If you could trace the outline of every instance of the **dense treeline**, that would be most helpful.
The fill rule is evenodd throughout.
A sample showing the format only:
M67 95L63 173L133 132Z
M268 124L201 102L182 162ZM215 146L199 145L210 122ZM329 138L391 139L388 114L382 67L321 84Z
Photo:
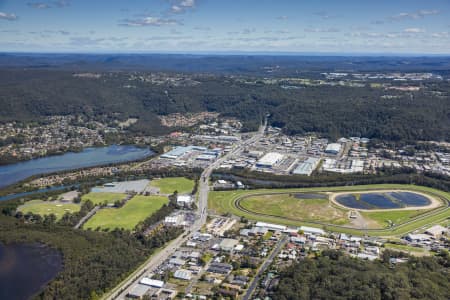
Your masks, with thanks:
M0 242L29 243L44 243L61 251L64 258L64 268L44 289L36 298L43 299L87 299L102 294L116 285L149 256L155 248L176 237L182 232L180 228L166 228L157 232L150 237L143 237L139 239L128 231L116 230L109 232L74 230L69 227L50 223L30 224L14 218L0 215Z
M162 127L157 116L178 112L216 111L225 116L232 116L244 120L244 129L251 130L256 128L266 113L271 113L270 124L281 127L289 134L312 132L316 132L334 139L341 136L363 136L388 140L450 140L450 103L448 99L450 84L446 82L423 85L439 92L437 93L428 92L426 88L418 92L410 93L395 91L387 92L394 97L388 100L381 97L387 93L384 89L366 87L362 88L335 86L304 86L300 89L286 90L277 85L270 85L262 83L245 84L228 77L214 76L193 76L201 84L194 86L152 85L147 82L129 81L129 74L120 72L109 73L99 79L73 77L71 72L51 70L0 70L0 121L17 120L40 120L45 116L52 115L81 114L90 119L100 119L107 122L117 119L123 120L129 117L138 117L139 121L130 128L130 133L144 133L159 134L167 132L167 128ZM123 88L130 83L136 88Z
M340 252L334 251L325 251L317 258L304 260L287 268L280 276L280 281L272 296L274 300L337 299L373 300L378 299L388 300L407 299L433 299L438 300L450 299L450 284L448 278L450 263L450 257L447 251L436 257L424 257L420 258L410 257L406 263L391 265L389 258L396 253L385 252L382 261L372 262L348 257Z
M295 188L318 187L337 186L356 185L379 184L413 184L430 187L446 191L450 191L450 178L442 175L431 173L418 174L411 169L406 168L404 169L398 169L386 170L378 175L324 173L312 176L296 175L277 175L265 173L242 170L217 170L211 175L214 180L221 179L237 181L241 181L250 188Z

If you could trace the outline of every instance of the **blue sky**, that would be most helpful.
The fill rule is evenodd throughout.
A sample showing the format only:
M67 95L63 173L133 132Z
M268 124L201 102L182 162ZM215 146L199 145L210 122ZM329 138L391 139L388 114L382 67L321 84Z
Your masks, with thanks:
M384 0L335 0L331 1L285 0L25 0L0 0L0 51L45 52L229 52L239 51L260 52L301 52L356 53L450 54L450 1Z

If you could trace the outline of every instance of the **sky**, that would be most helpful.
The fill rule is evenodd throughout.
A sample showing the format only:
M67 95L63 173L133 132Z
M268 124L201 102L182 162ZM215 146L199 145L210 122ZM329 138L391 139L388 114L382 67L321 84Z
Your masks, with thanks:
M183 52L187 53L206 52L284 52L303 53L450 54L450 0L319 0L99 0L0 0L0 52L141 53Z

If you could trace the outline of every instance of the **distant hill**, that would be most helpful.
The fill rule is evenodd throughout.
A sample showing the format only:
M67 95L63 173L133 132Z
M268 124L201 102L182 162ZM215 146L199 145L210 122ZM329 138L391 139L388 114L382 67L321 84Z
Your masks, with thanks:
M238 54L234 55L212 54L37 54L3 53L0 57L0 67L39 68L53 68L71 70L141 70L187 72L200 72L230 74L274 76L281 75L294 75L299 72L320 71L396 71L400 72L423 71L438 71L447 72L450 68L450 57L439 56L423 57L399 56L345 56L299 55ZM274 67L268 73L266 67Z
M193 85L178 85L171 82L156 84L147 81L129 80L136 71L110 71L102 73L96 68L104 64L117 64L124 59L120 56L115 61L114 56L61 56L51 59L44 54L43 58L37 57L19 56L31 65L40 60L58 67L28 68L19 68L16 60L14 67L0 67L0 122L15 120L23 121L40 120L49 115L82 114L99 119L125 119L136 116L140 120L131 127L130 131L151 134L167 133L169 129L161 126L158 116L178 112L212 111L241 119L248 130L255 130L265 114L270 113L269 121L272 125L282 127L286 133L297 134L308 132L316 132L334 139L343 136L361 136L391 140L450 140L450 83L446 81L421 83L423 89L412 93L370 87L318 86L303 86L297 89L284 89L278 84L266 84L254 77L249 79L255 84L248 84L241 81L242 76L225 76L221 74L187 76L199 84ZM100 78L75 76L75 67L101 73ZM125 56L127 62L139 63L139 56ZM192 64L192 68L207 69L212 67L204 61L204 65ZM179 68L188 68L188 61L201 58L187 57L184 65L180 63ZM216 60L216 68L225 64L217 57L206 61ZM232 62L246 66L234 57L228 57ZM142 64L151 64L150 56L146 56ZM0 62L4 63L9 55L1 55ZM73 57L77 58L85 64L74 63ZM161 59L173 67L177 63ZM293 57L284 57L275 59L288 60ZM315 71L311 76L321 75ZM317 65L326 65L322 60ZM147 76L151 73L138 73ZM385 98L386 93L393 97ZM315 65L312 61L307 64Z

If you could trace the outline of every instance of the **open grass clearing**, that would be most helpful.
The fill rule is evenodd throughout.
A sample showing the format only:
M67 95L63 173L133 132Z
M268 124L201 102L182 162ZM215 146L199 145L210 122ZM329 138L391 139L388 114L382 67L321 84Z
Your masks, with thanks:
M401 245L397 244L385 243L384 245L385 249L390 249L403 252L409 253L413 255L422 256L427 255L431 255L431 253L425 249L417 247L415 247L407 245Z
M191 193L194 187L194 181L183 177L169 177L153 180L149 184L154 187L159 188L161 194L171 194L176 191L181 194Z
M168 203L167 197L163 196L142 196L138 195L129 200L123 207L117 209L115 208L104 208L97 212L93 217L89 219L83 227L85 229L90 228L95 230L98 226L102 229L106 229L122 228L132 230L139 223L162 207L163 205Z
M92 201L94 205L102 204L106 202L106 203L111 204L118 200L123 200L126 196L126 194L119 193L99 192L91 192L82 196L82 201L83 203L87 201L88 200Z
M66 213L72 213L80 211L80 205L71 203L64 203L57 201L49 201L35 200L31 200L22 205L18 207L18 211L19 211L25 214L30 212L36 214L43 216L53 214L59 219Z
M430 211L431 210L398 210L394 211L386 210L387 211L367 212L361 212L365 219L369 219L374 221L378 224L380 228L388 227L394 224L400 224L411 220L415 217Z
M273 195L259 195L241 199L240 204L243 208L252 212L281 217L285 217L290 219L302 221L320 221L326 223L342 225L346 224L350 224L347 211L343 209L333 206L328 199L299 199L289 194L277 194Z

